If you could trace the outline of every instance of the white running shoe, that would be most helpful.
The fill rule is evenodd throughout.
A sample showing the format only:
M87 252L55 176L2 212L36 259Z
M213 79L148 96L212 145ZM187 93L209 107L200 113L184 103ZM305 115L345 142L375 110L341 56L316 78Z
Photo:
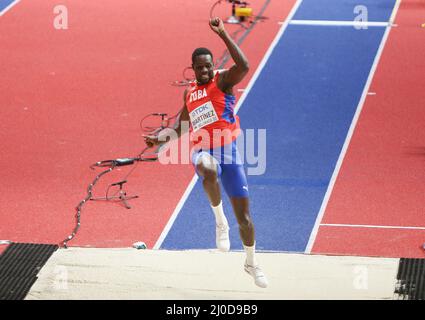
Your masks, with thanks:
M216 245L219 250L222 251L226 252L230 250L229 228L228 225L216 225Z
M251 266L249 265L245 262L244 268L247 273L253 277L256 285L262 288L266 288L268 286L268 282L266 277L265 275L259 266L260 265L255 266Z

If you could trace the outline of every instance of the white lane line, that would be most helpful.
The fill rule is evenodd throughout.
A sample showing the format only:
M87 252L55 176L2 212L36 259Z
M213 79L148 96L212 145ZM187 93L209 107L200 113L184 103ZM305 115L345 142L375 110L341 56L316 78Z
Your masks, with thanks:
M390 226L370 225L361 225L341 224L320 224L320 226L335 227L342 227L361 228L371 228L390 229L401 229L420 230L425 230L425 227L402 226Z
M390 32L391 28L387 27L379 48L371 69L355 114L352 121L342 149L335 168L328 187L312 231L307 245L305 251L307 254L311 253L321 222L332 192L343 161L346 153L359 117L362 109L374 75ZM391 16L390 23L394 20L400 4L400 0L397 0Z
M18 3L20 2L20 0L16 0L11 3L1 11L0 12L0 16L2 16L14 6Z
M296 4L295 4L284 23L278 32L261 61L254 74L250 80L247 87L246 87L237 103L234 110L235 114L237 113L242 104L255 82L270 56L273 50L279 41L296 11L301 4L302 0L297 0ZM154 246L153 249L159 249L161 246L179 213L190 194L197 181L198 177L195 172L195 174L186 190L175 209L167 224L161 234Z
M197 182L198 178L197 174L195 174L192 179L185 191L182 197L178 203L169 220L163 230L160 236L154 246L153 249L159 249L166 237L168 233L175 221L183 206Z
M340 21L318 20L293 20L288 24L293 25L299 25L322 26L345 26L360 27L358 28L365 27L386 27L391 26L391 22L383 22L361 21Z

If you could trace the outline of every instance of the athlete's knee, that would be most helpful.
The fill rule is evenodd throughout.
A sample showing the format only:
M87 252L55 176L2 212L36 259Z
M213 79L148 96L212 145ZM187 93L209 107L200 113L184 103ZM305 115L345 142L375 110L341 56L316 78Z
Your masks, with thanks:
M197 165L196 168L198 172L204 180L209 181L216 181L218 176L217 171L217 170L210 167L206 167L201 163Z
M207 180L216 180L218 176L218 171L217 164L214 158L211 156L207 154L202 154L198 159L196 165L196 169L200 176Z

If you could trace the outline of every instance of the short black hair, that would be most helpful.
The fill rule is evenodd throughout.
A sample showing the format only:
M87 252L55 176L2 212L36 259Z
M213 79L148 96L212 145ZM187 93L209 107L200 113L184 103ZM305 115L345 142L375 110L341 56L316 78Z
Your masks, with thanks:
M212 60L213 60L213 56L212 52L209 49L202 47L195 49L192 54L192 63L194 63L196 57L200 55L210 55Z

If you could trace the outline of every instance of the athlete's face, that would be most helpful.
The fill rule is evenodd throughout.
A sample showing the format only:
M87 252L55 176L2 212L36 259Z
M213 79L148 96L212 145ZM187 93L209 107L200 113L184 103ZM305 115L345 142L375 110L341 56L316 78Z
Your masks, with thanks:
M192 67L194 71L197 82L201 84L205 84L212 80L214 76L214 66L211 55L207 54L208 55L200 55L195 57L194 62L192 65Z

